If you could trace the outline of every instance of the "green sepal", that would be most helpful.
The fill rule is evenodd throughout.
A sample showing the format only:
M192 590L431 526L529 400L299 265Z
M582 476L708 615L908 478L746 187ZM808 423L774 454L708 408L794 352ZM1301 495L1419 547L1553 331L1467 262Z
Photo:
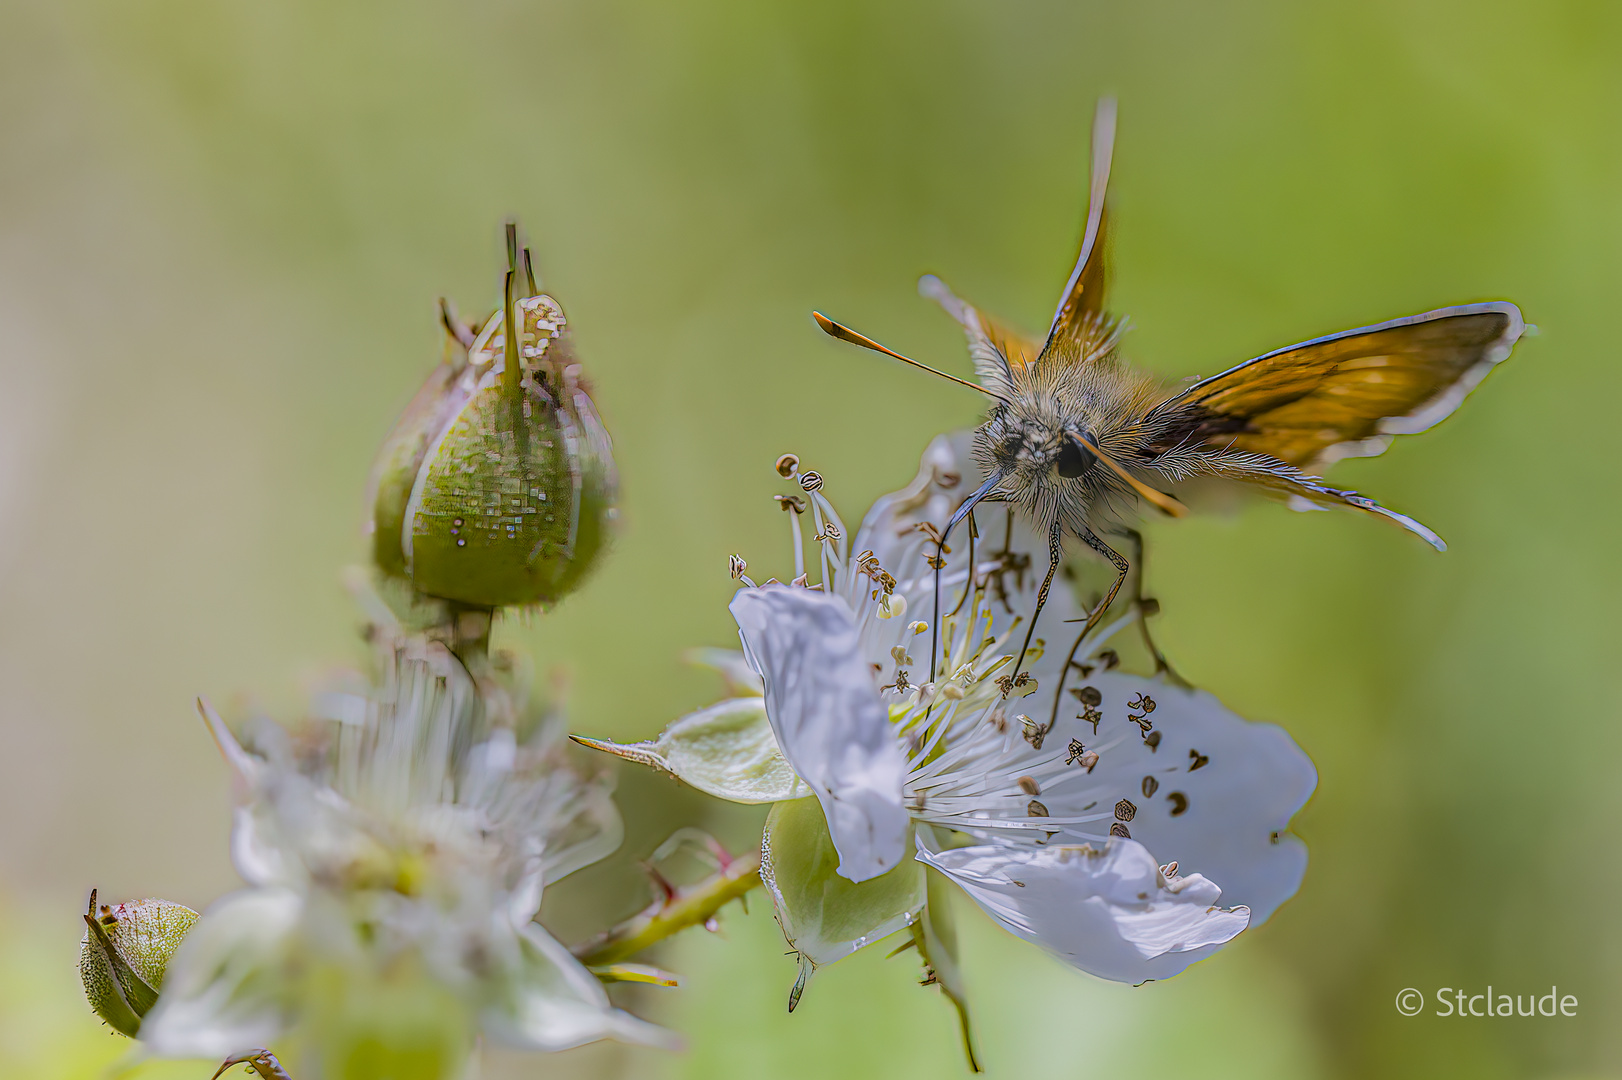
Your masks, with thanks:
M791 1009L813 968L838 960L909 925L926 902L924 867L908 858L888 872L858 884L836 874L840 859L831 839L820 803L813 797L776 803L768 816L764 835L761 877L771 895L777 919L790 946L801 956L802 969L791 999Z
M926 971L925 985L938 985L957 1011L965 1054L971 1071L982 1072L974 1047L964 979L958 961L958 942L952 907L954 888L944 875L932 869L926 871L927 902L920 916L912 925L913 937L924 963Z
M138 1016L143 1016L154 1007L158 999L158 990L149 985L130 965L118 951L106 931L94 917L86 913L84 920L103 956L112 969L120 995L129 1008Z
M680 986L680 980L677 975L649 965L630 963L615 963L611 964L591 966L587 969L603 983L631 982L673 988Z
M739 803L759 803L801 798L810 792L783 757L768 720L762 697L740 697L728 699L671 723L654 741L628 744L572 736L577 743L663 770L707 794Z
M96 959L95 966L100 977L86 976L86 989L94 1011L110 1026L127 1037L135 1038L140 1028L142 1013L137 1013L129 1002L125 982L130 978L140 985L145 985L119 956L105 932L91 915L85 914L84 919L89 931L91 949Z

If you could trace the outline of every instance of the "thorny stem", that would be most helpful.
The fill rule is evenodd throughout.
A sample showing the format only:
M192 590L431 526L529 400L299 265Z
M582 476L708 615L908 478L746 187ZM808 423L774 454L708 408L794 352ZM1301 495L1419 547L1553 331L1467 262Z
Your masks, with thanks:
M622 961L688 927L707 924L724 905L743 896L760 884L760 851L756 850L732 858L715 873L694 885L672 889L643 911L596 938L574 947L574 955L585 965L594 967Z

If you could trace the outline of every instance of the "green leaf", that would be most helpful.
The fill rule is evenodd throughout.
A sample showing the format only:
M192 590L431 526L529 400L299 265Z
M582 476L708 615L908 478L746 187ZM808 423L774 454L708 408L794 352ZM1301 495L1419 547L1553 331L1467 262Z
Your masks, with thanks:
M575 742L664 770L707 794L741 803L760 803L802 798L810 792L783 757L769 723L762 697L742 697L725 700L673 722L653 741L627 745L575 736Z
M762 878L772 897L777 918L790 945L813 967L838 960L909 925L926 901L923 867L909 858L884 874L856 885L838 874L839 856L833 845L820 804L814 797L776 803L768 817L763 842Z

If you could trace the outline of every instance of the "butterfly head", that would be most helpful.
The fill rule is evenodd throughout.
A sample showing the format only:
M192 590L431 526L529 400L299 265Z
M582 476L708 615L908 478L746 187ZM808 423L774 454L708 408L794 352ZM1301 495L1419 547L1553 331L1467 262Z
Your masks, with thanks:
M976 454L983 469L1002 478L998 488L1018 503L1041 503L1055 497L1074 497L1097 481L1099 460L1093 449L1099 445L1098 425L1054 407L1053 398L1017 398L996 406L975 434Z

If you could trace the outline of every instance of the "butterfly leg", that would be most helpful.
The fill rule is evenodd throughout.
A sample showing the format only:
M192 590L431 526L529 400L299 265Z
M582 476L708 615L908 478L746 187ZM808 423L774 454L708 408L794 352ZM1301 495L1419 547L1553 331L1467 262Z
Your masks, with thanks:
M1134 578L1133 603L1139 614L1139 628L1143 640L1154 661L1156 674L1165 674L1170 680L1186 687L1193 685L1176 671L1157 646L1148 625L1148 619L1160 611L1159 601L1144 595L1144 588L1146 572L1146 548L1144 538L1138 529L1127 528L1122 531L1133 546L1134 556L1132 560L1137 572Z
M1081 636L1084 638L1091 633L1114 602L1131 568L1131 564L1089 529L1083 527L1080 531L1082 540L1096 552L1105 557L1116 568L1117 576L1106 594L1089 614Z
M1082 643L1087 639L1114 601L1131 567L1131 563L1083 525L1079 535L1092 549L1105 557L1116 569L1117 575L1108 592L1089 613L1082 631L1072 645L1060 674L1054 696L1048 731L1054 726L1068 673L1075 664L1076 655Z
M1062 525L1056 518L1049 531L1050 564L1038 593L1025 638L1010 678L1017 678L1030 645L1039 616L1047 600L1055 574L1062 560Z

